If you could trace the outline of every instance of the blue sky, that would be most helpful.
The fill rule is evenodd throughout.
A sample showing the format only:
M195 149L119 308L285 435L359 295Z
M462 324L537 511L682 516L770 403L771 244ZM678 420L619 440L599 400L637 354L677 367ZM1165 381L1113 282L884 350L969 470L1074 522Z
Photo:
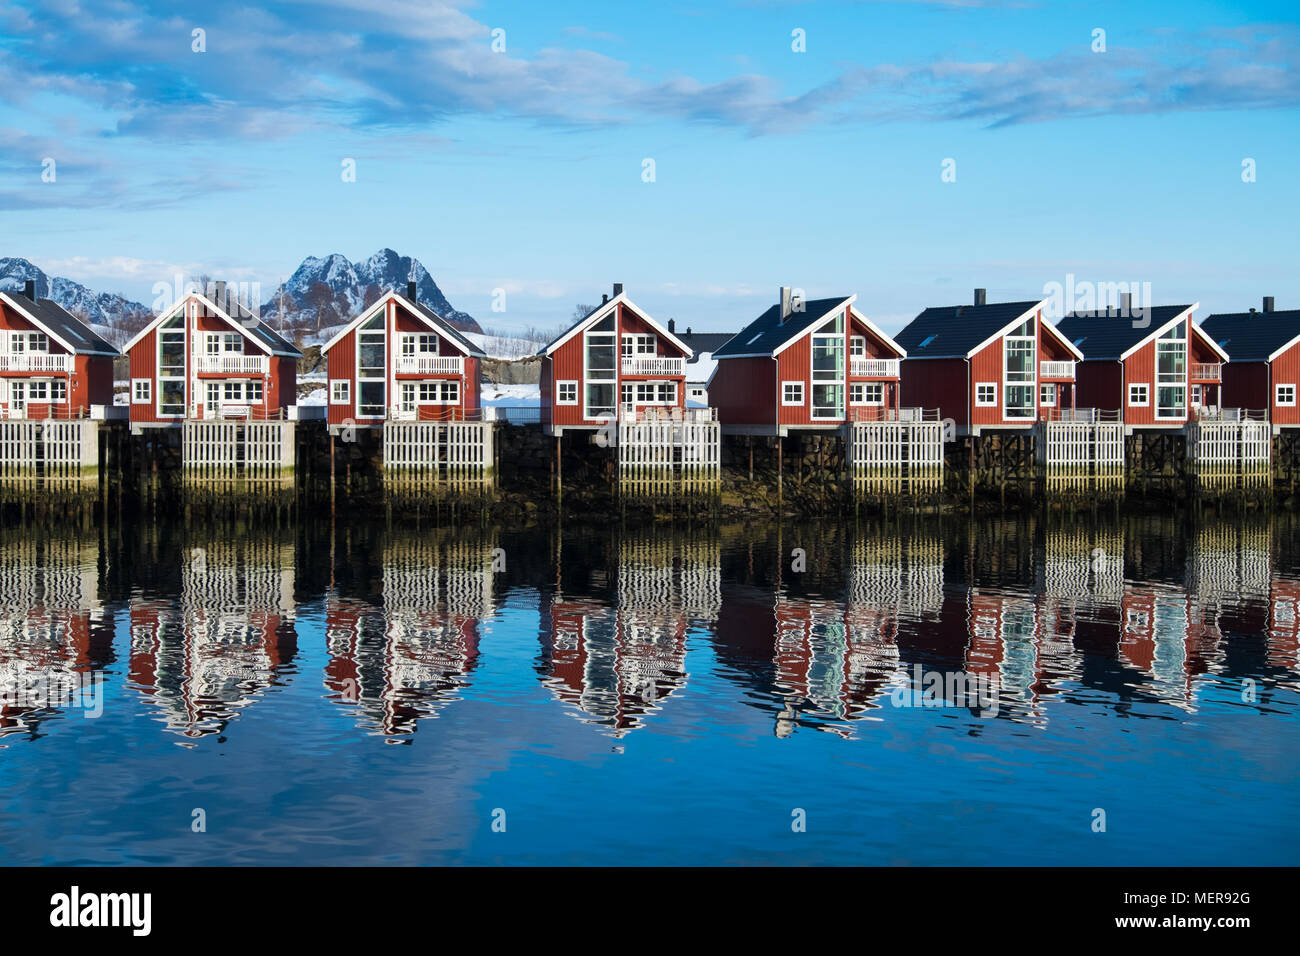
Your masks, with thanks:
M1035 297L1052 281L1149 282L1156 303L1202 301L1202 311L1245 309L1271 293L1281 307L1300 307L1300 75L1300 32L1293 3L899 2L525 3L338 0L247 5L125 0L7 0L0 12L0 255L28 257L47 271L149 302L154 283L197 272L272 288L308 254L364 258L385 245L423 261L455 306L496 327L554 326L617 280L651 313L699 329L737 329L768 305L784 283L814 296L856 292L864 310L891 331L925 307L968 300L972 286L988 287L990 300ZM505 313L490 310L496 288L507 290ZM342 161L356 160L356 182L343 182ZM1256 181L1242 182L1242 160L1255 160ZM55 182L42 182L44 158L56 160ZM192 30L205 30L206 52L193 52ZM956 182L941 180L944 160L956 160ZM1094 29L1105 29L1105 52L1093 52ZM492 51L494 29L504 30L505 52ZM654 159L654 182L643 182L643 160ZM806 37L806 52L792 51L793 30Z

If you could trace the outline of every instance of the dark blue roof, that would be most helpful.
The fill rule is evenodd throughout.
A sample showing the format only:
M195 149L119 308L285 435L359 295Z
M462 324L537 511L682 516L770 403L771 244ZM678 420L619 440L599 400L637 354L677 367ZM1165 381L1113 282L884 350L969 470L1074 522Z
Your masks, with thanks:
M806 301L802 312L792 312L784 322L780 322L780 304L773 305L713 353L714 358L761 355L770 356L783 344L812 327L837 309L846 307L850 296Z
M1107 310L1100 310L1072 313L1056 323L1057 330L1083 353L1085 360L1118 360L1126 352L1182 313L1192 308L1191 304L1169 306L1149 307L1146 319L1137 319L1129 315L1110 314Z
M53 334L66 342L79 354L96 354L119 355L118 350L83 322L68 312L58 303L49 299L38 299L34 301L19 292L9 292L11 300L34 317Z
M1267 361L1272 354L1300 335L1300 310L1269 312L1249 312L1211 315L1201 323L1201 329L1229 355L1232 361Z
M907 352L908 358L965 358L972 350L1026 313L1038 306L1041 300L1028 300L1019 302L953 306L927 308L893 338Z

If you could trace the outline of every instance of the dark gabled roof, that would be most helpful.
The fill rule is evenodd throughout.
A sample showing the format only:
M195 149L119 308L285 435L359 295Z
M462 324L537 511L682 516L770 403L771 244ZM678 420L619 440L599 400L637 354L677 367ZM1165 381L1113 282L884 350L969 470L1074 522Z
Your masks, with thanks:
M1016 302L927 308L893 338L907 353L908 358L965 358L974 349L1020 317L1037 307L1041 299Z
M229 316L253 337L262 343L274 353L296 357L301 357L301 351L239 302L235 296L229 296L225 310Z
M10 292L9 296L11 301L34 317L54 335L72 347L75 353L82 354L98 353L116 356L120 351L96 333L87 325L65 310L62 306L50 299L29 300L25 295Z
M839 297L805 301L803 312L794 312L780 322L780 304L773 305L713 353L714 358L745 356L770 356L784 344L811 328L839 307L846 307L851 297Z
M1056 323L1057 329L1083 353L1086 360L1116 360L1180 314L1192 308L1191 304L1168 306L1148 307L1147 321L1137 320L1129 315L1110 314L1107 310L1100 310L1072 313Z
M714 353L734 337L736 333L688 332L690 333L674 332L677 338L690 347L694 353L689 362L697 361L701 353Z
M1271 355L1300 335L1300 309L1270 312L1249 312L1211 315L1201 323L1201 330L1231 356L1231 361L1267 361Z
M479 357L485 357L485 352L466 338L446 320L422 303L403 299L403 301L409 302L425 319L431 322L450 338L455 341L471 355Z

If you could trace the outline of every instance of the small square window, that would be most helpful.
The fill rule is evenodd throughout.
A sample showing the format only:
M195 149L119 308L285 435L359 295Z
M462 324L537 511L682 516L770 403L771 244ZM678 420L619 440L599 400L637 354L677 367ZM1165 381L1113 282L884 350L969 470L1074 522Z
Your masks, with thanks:
M330 400L331 404L340 405L345 405L350 403L350 380L332 380L330 384Z
M997 394L997 383L977 383L976 388L976 405L980 407L996 407L998 403Z
M1296 384L1276 384L1276 405L1286 407L1292 407L1296 405Z
M578 405L578 385L577 381L557 381L556 405Z
M148 404L151 400L151 379L132 379L132 404Z
M1055 407L1056 403L1056 384L1042 384L1040 387L1040 404L1045 407Z
M1141 383L1143 384L1130 384L1128 394L1128 405L1131 407L1147 407L1149 404L1149 384Z
M804 403L804 387L802 382L798 381L788 381L782 383L782 406L802 406Z

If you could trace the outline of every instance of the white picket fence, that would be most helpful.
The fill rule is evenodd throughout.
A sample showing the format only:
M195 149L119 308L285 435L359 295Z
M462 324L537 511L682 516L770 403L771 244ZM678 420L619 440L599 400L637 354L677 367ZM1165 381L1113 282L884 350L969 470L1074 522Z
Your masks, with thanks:
M182 470L185 480L190 482L261 481L293 481L295 423L286 421L248 422L213 420L186 420L183 427L182 446Z
M1122 487L1125 473L1124 425L1120 422L1080 421L1049 421L1037 425L1037 456L1049 488L1097 488L1109 486Z
M383 430L383 464L386 483L394 487L404 487L414 490L428 486L471 487L490 486L493 480L494 446L494 423L457 421L437 422L400 422L386 421Z
M0 480L10 484L50 480L94 482L98 477L98 422L90 419L78 420L0 420Z
M856 491L899 491L913 494L941 489L943 477L943 426L940 421L856 421L850 423L848 450L850 471Z
M1271 476L1272 432L1268 422L1255 420L1200 420L1188 425L1187 451L1190 468L1200 483L1208 485L1225 485L1267 483Z
M716 492L720 486L720 424L715 421L699 421L644 420L618 423L616 439L618 455L620 491L638 494L669 494L677 492Z

